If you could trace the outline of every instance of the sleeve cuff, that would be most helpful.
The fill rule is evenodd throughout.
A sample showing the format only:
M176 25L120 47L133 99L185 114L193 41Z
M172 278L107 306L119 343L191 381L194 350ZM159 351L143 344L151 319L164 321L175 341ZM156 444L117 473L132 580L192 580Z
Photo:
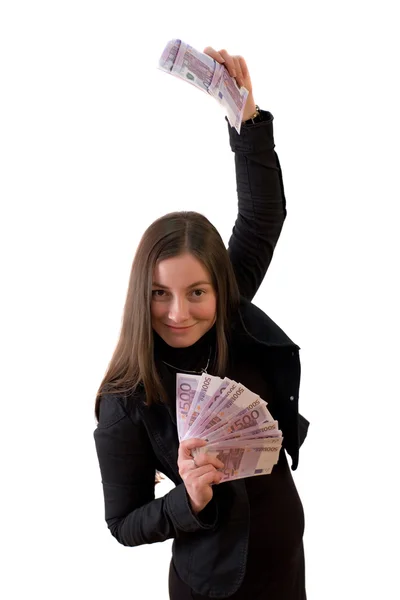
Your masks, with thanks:
M225 117L226 122L227 120L231 148L233 152L250 153L273 149L275 147L273 133L273 115L268 111L261 110L261 114L264 119L260 122L246 126L242 125L240 136L237 132L235 128L230 126L228 119Z
M213 498L205 508L196 515L192 511L184 484L180 484L169 492L166 498L167 503L167 507L176 528L183 531L190 532L194 532L200 529L213 529L217 522L217 506Z

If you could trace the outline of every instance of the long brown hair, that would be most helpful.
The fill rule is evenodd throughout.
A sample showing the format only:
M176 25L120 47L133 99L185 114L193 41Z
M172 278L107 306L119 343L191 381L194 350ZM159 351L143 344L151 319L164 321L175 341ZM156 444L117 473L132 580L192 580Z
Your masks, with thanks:
M199 213L183 211L170 213L156 220L147 228L140 241L133 261L123 316L120 337L96 396L95 415L99 419L99 404L103 393L128 393L135 390L139 384L143 384L147 403L166 400L164 389L158 376L153 353L153 333L151 321L151 301L153 272L158 262L188 252L200 261L208 271L217 297L216 326L217 350L212 372L220 376L224 376L228 358L228 344L230 319L239 306L239 292L234 272L226 249L219 233L206 217Z

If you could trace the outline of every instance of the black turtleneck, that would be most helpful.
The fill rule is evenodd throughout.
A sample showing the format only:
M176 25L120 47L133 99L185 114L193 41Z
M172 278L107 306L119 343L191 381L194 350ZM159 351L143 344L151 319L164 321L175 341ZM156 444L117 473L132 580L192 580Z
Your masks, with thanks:
M191 346L180 348L175 348L169 345L153 330L154 348L154 356L158 372L169 399L169 411L174 422L176 425L176 407L175 403L176 393L176 374L181 372L194 371L200 374L206 366L209 359L209 366L206 371L212 374L212 367L216 351L216 328L214 324L200 339Z
M169 345L153 330L154 344L154 352L156 361L164 361L176 367L173 372L187 371L196 371L200 372L206 365L211 352L210 366L215 353L216 339L216 328L214 324L197 342L190 346L181 348L175 348Z

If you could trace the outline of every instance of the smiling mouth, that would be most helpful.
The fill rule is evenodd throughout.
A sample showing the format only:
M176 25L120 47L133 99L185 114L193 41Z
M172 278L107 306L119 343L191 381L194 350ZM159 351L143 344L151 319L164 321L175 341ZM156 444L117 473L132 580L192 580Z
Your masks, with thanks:
M194 326L194 325L189 326L185 327L179 327L168 325L166 326L168 327L175 330L186 330Z

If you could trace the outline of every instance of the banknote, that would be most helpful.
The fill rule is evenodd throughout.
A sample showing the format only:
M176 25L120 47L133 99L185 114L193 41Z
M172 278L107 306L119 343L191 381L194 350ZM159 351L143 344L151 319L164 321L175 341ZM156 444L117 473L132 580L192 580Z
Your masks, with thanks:
M176 39L170 41L166 46L159 61L159 68L167 72L188 82L204 92L208 93L213 80L217 62L209 56L198 51L181 40Z
M209 445L193 450L194 458L199 454L205 453L222 461L224 466L220 471L223 473L222 482L253 476L260 475L270 474L274 465L278 462L280 446L266 445L260 443L257 446L249 447Z
M178 373L176 379L176 412L178 432L179 440L183 437L187 428L188 418L189 412L196 393L197 388L201 378L201 375L187 375Z
M216 430L215 429L205 430L208 440L210 441L218 437L229 435L238 432L259 427L263 424L269 421L273 421L272 416L267 407L266 403L260 398L258 397L247 406L229 418L226 423Z
M221 448L224 447L247 448L263 446L268 447L280 447L282 444L282 438L278 436L273 436L266 438L255 438L257 439L244 438L232 440L233 439L224 440L220 440L213 442L209 442L208 446Z
M225 397L225 395L233 381L228 378L224 378L217 388L213 395L205 400L203 404L202 409L196 421L191 428L187 432L185 437L196 437L198 432L202 431L204 428L204 424L213 418L213 414L217 407L221 404Z
M174 39L167 44L163 51L158 64L159 69L186 81L212 96L224 109L230 125L240 133L243 114L249 91L243 87L239 88L235 79L230 76L226 68L208 55L197 50L188 44L179 39Z
M214 411L213 418L204 424L204 432L209 436L225 425L230 425L235 430L262 423L272 417L266 407L266 403L256 394L253 393L240 383L233 382L230 388L226 393L224 399Z
M201 377L188 417L188 432L192 427L194 431L194 426L196 421L202 412L206 404L209 404L210 400L221 386L222 379L218 377L214 377L204 373Z
M281 437L282 433L279 429L278 422L272 420L253 426L236 429L232 428L229 424L224 426L219 430L203 438L210 442L213 440L213 435L218 435L217 439L219 440L248 439L255 439L269 437Z
M268 420L260 425L258 424L254 426L244 427L240 429L236 430L232 428L228 424L228 431L230 435L238 435L241 437L255 437L259 436L266 437L281 435L281 431L279 429L279 425L278 421L273 420Z
M224 379L204 373L200 375L177 373L177 391L176 404L178 435L180 441L194 437L206 440L206 445L192 451L194 457L199 453L209 453L220 458L225 465L223 481L271 473L273 466L277 463L283 439L283 435L278 423L267 408L267 403L257 394L250 390L241 383L226 377Z
M222 393L217 403L214 404L208 412L208 414L202 424L202 430L205 431L211 432L217 429L226 422L224 407L227 404L229 409L233 403L230 399L237 390L240 384L232 380L231 379L228 386L224 388ZM237 399L238 395L234 397Z

